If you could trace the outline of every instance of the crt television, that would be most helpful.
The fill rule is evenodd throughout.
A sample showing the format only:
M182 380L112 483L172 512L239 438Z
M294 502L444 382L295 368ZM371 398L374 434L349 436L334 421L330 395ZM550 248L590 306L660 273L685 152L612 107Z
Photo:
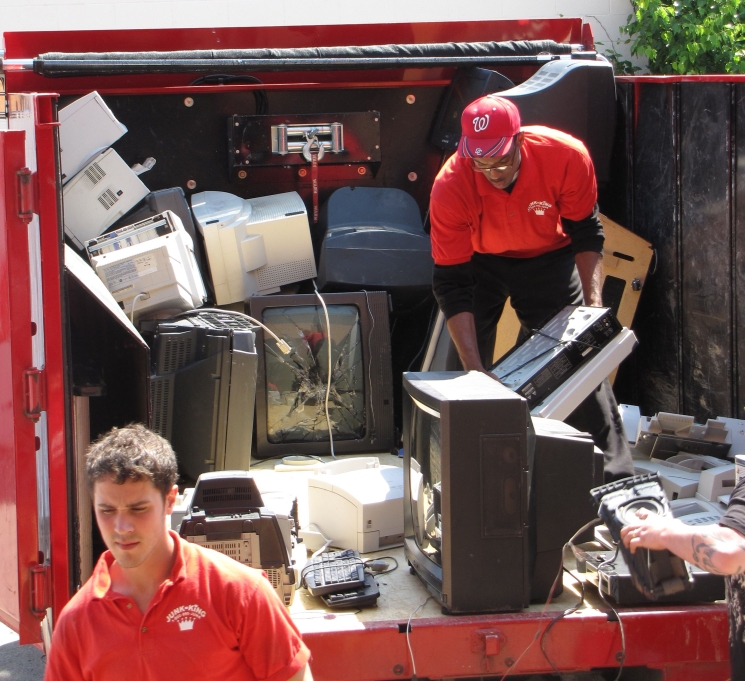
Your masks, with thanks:
M151 349L151 373L150 380L153 429L172 443L179 465L181 476L194 482L202 473L232 469L249 470L250 461L257 365L255 342L255 326L243 317L227 313L196 311L171 319L143 322L142 332Z
M256 457L263 458L299 454L330 454L330 442L325 407L329 367L328 354L329 340L331 345L331 386L328 403L335 454L389 452L394 445L393 398L389 324L389 299L386 292L363 292L322 294L328 310L330 331L328 335L324 309L314 294L263 296L251 297L250 313L291 345L292 351L288 356L278 352L271 338L257 343L259 362L256 397Z
M525 399L480 372L404 373L404 519L405 553L411 567L448 613L470 613L520 610L531 601L546 601L562 561L562 547L577 530L596 516L588 491L602 482L603 456L588 436L556 420L531 419ZM561 581L553 595L560 594Z

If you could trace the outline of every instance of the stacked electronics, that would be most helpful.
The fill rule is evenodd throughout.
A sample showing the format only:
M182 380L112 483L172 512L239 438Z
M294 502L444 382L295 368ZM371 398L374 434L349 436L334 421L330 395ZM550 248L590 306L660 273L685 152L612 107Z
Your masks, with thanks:
M148 194L148 190L138 176L110 146L127 132L127 128L117 121L98 93L92 92L59 111L60 127L61 168L63 181L64 227L66 234L81 251L85 242L99 235L131 209Z
M116 300L121 304L125 312L132 314L134 305L140 314L146 311L169 310L189 310L203 305L208 298L195 256L193 242L177 215L169 210L87 241L85 245L91 264Z
M505 385L525 397L533 415L564 420L631 352L636 344L636 338L632 332L621 327L610 308L581 305L568 305L520 346L515 347L490 370Z
M561 566L562 546L595 515L589 502L589 491L602 477L602 457L588 438L559 422L531 420L526 399L480 372L404 373L404 544L406 557L414 571L447 612L468 613L522 610L532 600L545 599Z
M166 320L143 322L142 331L151 349L151 372L150 382L153 429L172 443L177 456L182 475L193 481L205 472L232 469L248 470L250 461L257 368L256 327L243 316L218 312L195 311L184 316Z
M252 476L247 471L226 471L202 474L198 479L189 510L181 522L179 534L188 541L220 552L247 566L264 571L283 603L289 607L294 597L296 576L291 557L292 547L286 543L287 533L283 531L276 513L265 506L261 495Z
M350 549L322 553L308 561L301 571L301 583L312 596L320 597L328 608L339 608L362 607L375 604L380 594L378 587L373 575L365 570L365 564L357 551Z

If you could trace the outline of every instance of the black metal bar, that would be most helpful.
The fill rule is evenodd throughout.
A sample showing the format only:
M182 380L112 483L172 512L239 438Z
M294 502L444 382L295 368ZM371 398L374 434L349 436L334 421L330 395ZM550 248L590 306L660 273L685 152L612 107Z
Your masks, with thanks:
M354 70L472 66L537 64L559 59L558 55L500 56L485 55L464 57L415 57L287 59L206 59L160 60L61 60L34 59L34 70L37 74L52 78L97 75L123 75L177 73L215 73L338 70ZM588 59L595 59L595 53L586 53Z

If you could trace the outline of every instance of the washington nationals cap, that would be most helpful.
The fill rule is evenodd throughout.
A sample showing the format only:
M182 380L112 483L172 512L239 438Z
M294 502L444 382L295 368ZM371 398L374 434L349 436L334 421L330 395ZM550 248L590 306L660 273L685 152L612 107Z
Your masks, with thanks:
M458 150L459 156L473 158L502 157L510 153L514 137L520 130L521 123L518 108L509 100L493 95L487 95L474 101L465 108L461 117L462 134Z

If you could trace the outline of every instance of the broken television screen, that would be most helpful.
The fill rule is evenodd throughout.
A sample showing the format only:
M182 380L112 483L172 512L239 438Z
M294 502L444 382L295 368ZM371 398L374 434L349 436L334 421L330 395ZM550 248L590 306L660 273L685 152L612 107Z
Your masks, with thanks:
M329 367L327 322L321 304L270 308L263 312L263 322L291 345L292 351L289 355L282 355L271 338L265 338L267 408L267 438L270 443L291 443L329 440L325 406ZM364 438L366 431L363 348L359 310L355 305L328 305L331 354L331 383L328 402L329 417L334 440L355 440Z

